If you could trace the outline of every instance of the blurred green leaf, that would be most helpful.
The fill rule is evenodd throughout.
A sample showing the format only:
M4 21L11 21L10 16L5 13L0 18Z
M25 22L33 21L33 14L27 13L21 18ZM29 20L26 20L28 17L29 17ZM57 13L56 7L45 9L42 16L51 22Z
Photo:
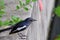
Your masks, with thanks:
M21 7L22 5L23 7L23 5L22 1L19 1Z
M0 6L4 5L4 0L0 0Z
M25 2L24 2L21 0L19 0L20 7L24 9L26 11L28 11L29 10L27 6L27 5L31 7L32 9L32 5L29 5L30 2L36 2L38 0L25 0ZM19 7L16 8L19 9Z
M3 9L4 7L4 0L0 0L0 9Z
M1 15L5 13L5 12L0 10L0 13Z
M4 1L5 0L0 0L0 17L1 19L4 13L6 13L1 9L5 8Z
M0 15L0 18L2 18L2 15Z
M31 0L26 0L26 4L29 4Z
M36 2L38 0L32 0L32 2Z
M0 28L3 24L3 23L0 19Z
M23 3L23 7L24 6L27 4Z
M32 8L32 5L29 6Z
M16 9L18 10L20 8L17 4Z
M10 20L14 23L12 24L15 24L16 16L11 16L11 19L13 20Z
M4 6L0 6L0 9L4 9L5 7Z
M56 7L54 11L57 16L60 17L60 6L57 7L57 9Z
M15 24L20 21L21 21L23 20L18 17L14 16L11 17L12 20L11 20L13 24Z
M5 20L3 24L5 25L3 26L9 26L10 25L9 21L10 23L10 20Z
M59 35L53 40L60 40L60 35Z
M0 19L2 17L5 12L0 10Z
M26 11L30 10L26 7L24 7L24 10Z

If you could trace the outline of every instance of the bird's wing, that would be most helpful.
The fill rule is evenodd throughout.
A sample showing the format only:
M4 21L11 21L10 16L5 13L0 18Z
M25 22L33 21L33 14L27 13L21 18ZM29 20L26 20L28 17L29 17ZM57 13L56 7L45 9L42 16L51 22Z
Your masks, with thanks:
M26 25L22 26L24 27L19 27L15 30L20 30L26 27Z
M25 21L24 21L20 23L19 23L13 27L13 28L9 34L15 33L21 31L25 30L29 25L31 23L29 23Z
M26 29L27 27L25 24L24 26L19 28L19 27L15 30L9 33L10 34L16 33L22 31Z
M12 29L10 33L11 33L17 29L17 28L22 26L22 22L20 22L12 26Z

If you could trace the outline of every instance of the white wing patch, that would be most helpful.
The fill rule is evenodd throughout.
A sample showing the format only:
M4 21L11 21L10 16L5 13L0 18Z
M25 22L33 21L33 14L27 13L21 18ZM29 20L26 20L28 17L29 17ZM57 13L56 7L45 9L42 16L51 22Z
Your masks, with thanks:
M17 30L20 30L26 27L26 25L22 26L24 27L17 28Z

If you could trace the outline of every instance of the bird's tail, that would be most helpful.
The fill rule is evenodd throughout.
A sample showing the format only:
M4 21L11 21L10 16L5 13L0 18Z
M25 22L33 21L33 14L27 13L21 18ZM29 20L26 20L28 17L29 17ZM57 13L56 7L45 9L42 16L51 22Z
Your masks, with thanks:
M1 28L0 33L11 29L13 27L8 27L10 28L2 29Z

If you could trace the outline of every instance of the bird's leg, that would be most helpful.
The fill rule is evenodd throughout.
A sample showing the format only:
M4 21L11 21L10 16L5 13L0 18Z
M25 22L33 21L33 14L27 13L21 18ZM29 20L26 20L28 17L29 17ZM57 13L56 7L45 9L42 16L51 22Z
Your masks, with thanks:
M23 33L18 33L19 37L22 39L27 39L27 35L21 34Z

